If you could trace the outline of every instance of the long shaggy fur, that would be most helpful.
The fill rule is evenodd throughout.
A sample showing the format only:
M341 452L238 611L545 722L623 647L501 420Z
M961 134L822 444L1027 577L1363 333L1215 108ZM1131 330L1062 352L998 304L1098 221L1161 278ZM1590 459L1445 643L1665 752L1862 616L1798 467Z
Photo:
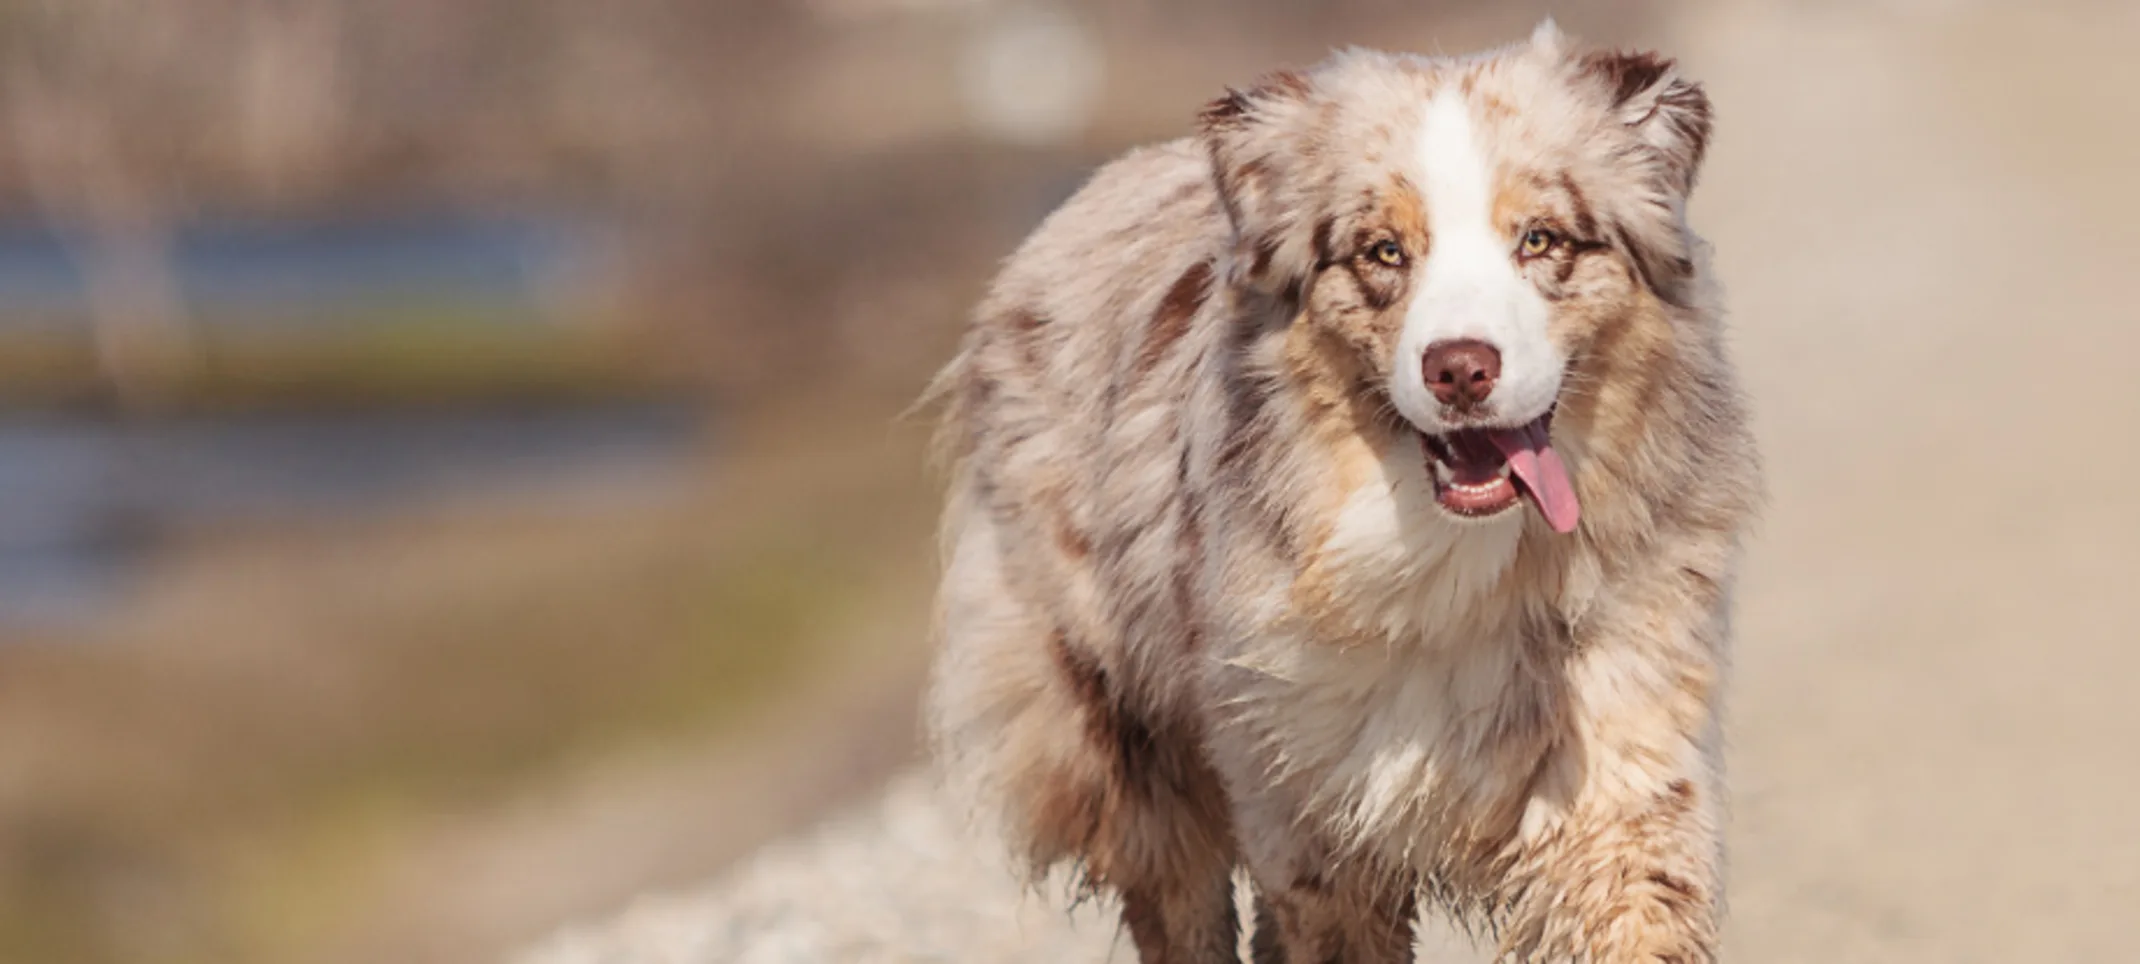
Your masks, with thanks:
M1548 25L1525 44L1469 59L1433 59L1354 50L1219 99L1203 111L1198 136L1135 151L1105 167L1011 257L938 385L950 477L930 732L954 790L984 810L1035 872L1069 861L1123 898L1124 922L1146 963L1234 959L1230 872L1245 866L1255 881L1258 961L1404 960L1417 894L1492 932L1510 961L1712 961L1721 899L1719 693L1726 664L1729 585L1759 491L1757 466L1708 279L1705 251L1683 219L1711 126L1707 98L1658 56L1577 50ZM1418 162L1428 104L1457 105L1491 177L1491 230L1513 240L1528 225L1551 225L1566 246L1513 267L1563 368L1550 426L1583 507L1579 529L1557 534L1528 505L1488 520L1457 519L1437 506L1415 416L1398 410L1399 345L1438 269L1433 158ZM1376 265L1364 252L1391 238L1414 255L1403 271Z

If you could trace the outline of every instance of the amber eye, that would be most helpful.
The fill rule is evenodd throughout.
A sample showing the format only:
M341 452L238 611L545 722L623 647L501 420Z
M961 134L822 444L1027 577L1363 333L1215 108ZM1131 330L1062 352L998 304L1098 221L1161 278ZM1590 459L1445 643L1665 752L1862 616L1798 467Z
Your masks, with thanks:
M1520 252L1524 257L1531 258L1542 256L1551 250L1559 241L1558 237L1550 231L1540 228L1532 228L1523 236L1520 246Z
M1384 265L1392 267L1402 267L1405 262L1405 253L1399 244L1391 240L1382 240L1373 245L1369 250L1369 254L1377 261Z

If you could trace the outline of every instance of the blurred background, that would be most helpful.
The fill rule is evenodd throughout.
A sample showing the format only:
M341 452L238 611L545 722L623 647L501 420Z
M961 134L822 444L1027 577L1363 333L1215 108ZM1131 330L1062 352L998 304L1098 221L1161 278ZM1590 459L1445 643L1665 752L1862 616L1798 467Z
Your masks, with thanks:
M707 877L912 764L933 554L924 426L898 419L949 349L995 263L1098 163L1134 143L1176 136L1221 88L1350 43L1448 53L1520 39L1548 9L1586 40L1666 48L1709 85L1720 119L1694 218L1714 243L1773 476L1774 501L1743 587L1735 735L1734 948L1741 960L1991 961L2125 958L2140 890L2135 629L2140 529L2140 314L2129 285L2140 244L2140 12L2111 0L1485 3L1481 0L610 0L0 0L0 960L34 962L488 960L557 926Z

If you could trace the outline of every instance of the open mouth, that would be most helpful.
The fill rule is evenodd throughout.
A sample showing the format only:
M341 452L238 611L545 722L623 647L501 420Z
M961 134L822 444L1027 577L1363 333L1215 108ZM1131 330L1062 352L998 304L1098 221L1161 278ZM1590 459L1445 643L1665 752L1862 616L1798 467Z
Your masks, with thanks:
M1556 532L1573 532L1580 516L1574 488L1562 461L1549 442L1551 411L1532 422L1515 428L1462 429L1436 435L1420 434L1439 505L1451 514L1466 518L1487 518L1507 512L1527 498Z

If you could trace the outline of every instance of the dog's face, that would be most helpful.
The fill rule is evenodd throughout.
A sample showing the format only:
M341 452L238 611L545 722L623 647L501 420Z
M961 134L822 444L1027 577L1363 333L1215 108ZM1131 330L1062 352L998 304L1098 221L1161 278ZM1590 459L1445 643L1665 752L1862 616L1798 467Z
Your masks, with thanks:
M1237 239L1233 282L1286 299L1298 307L1288 364L1297 377L1392 412L1420 439L1444 510L1461 517L1495 517L1530 497L1553 528L1569 532L1578 520L1573 486L1548 433L1558 406L1580 402L1571 375L1618 324L1649 304L1681 302L1695 272L1681 212L1705 146L1710 110L1699 88L1673 77L1670 62L1645 54L1574 53L1548 24L1526 45L1463 62L1349 52L1306 74L1282 74L1214 103L1204 114L1204 132Z

